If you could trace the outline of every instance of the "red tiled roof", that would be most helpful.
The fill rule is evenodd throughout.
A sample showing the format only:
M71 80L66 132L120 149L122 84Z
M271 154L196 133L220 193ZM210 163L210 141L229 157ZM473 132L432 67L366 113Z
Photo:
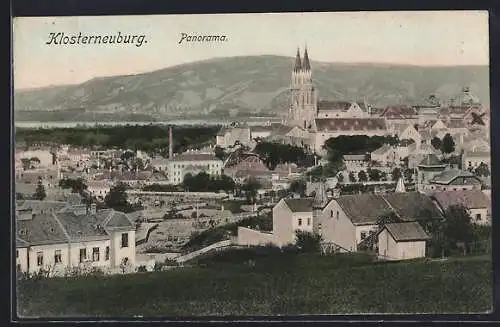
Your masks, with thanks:
M386 130L386 125L385 120L381 118L319 118L315 120L317 129L320 131L324 130L333 131L342 131L355 130L359 131L366 130Z

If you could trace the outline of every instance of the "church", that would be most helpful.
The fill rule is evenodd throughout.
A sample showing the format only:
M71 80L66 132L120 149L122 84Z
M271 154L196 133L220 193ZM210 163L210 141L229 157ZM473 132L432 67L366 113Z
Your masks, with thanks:
M318 153L322 153L322 147L325 141L332 137L336 137L342 135L355 135L382 136L388 134L385 118L371 116L371 107L364 102L329 100L320 100L317 90L313 82L311 65L307 49L307 47L304 52L302 59L298 48L292 72L291 89L291 98L290 105L286 121L286 125L299 127L309 133L309 143L312 150Z

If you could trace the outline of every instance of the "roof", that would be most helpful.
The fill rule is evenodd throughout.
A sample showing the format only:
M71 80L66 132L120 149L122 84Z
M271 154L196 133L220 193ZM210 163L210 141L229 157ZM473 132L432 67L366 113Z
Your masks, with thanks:
M284 201L288 207L289 207L292 212L310 212L312 211L313 199L311 198L300 198L296 199L284 199Z
M315 120L316 126L318 131L342 131L355 130L359 131L368 130L385 130L386 126L385 119L381 118L318 118Z
M413 118L417 114L415 109L414 108L404 107L389 107L384 109L380 116L384 117L388 119L408 119Z
M444 171L437 175L435 175L431 181L432 183L443 184L447 185L453 182L453 180L459 177L463 177L467 179L468 182L472 182L472 184L474 179L478 182L474 183L474 184L481 183L479 179L474 174L467 171L463 171L458 169L449 169Z
M382 230L386 229L396 242L422 241L430 239L429 236L418 222L406 222L402 223L394 223L386 224Z
M460 190L456 191L442 191L434 193L432 197L436 200L443 210L445 210L451 206L458 205L462 205L469 209L487 208L491 208L491 201L489 197L480 190Z
M363 161L367 160L367 155L365 154L345 154L344 156L343 154L343 159L347 161Z
M48 201L42 200L44 201L36 200L17 200L16 203L16 210L23 210L30 209L36 212L48 211L50 210L54 211L58 211L71 205L67 202L63 201Z
M86 240L105 239L109 237L107 229L121 228L130 230L135 228L133 223L126 214L110 209L100 210L93 214L78 214L73 211L75 209L81 209L81 206L75 206L73 209L69 208L63 211L33 215L32 219L22 220L16 220L16 226L17 236L21 241L18 243L27 243L31 245L44 244L52 244L65 243L69 241L80 240Z
M317 110L320 111L347 111L352 105L352 103L348 101L341 101L323 100L319 100L317 104Z
M408 192L404 193L369 194L343 195L336 199L342 209L354 224L376 224L379 218L392 212L396 213L402 220L407 220L411 221L415 220L431 218L442 218L441 214L430 198L425 195L418 192Z
M309 59L307 49L306 47L304 54L304 56L302 64L302 69L306 70L310 70L311 68Z
M184 153L173 157L171 161L211 161L209 160L216 161L222 161L216 157L215 154L197 153Z
M445 166L445 165L441 163L441 162L435 154L427 154L426 156L425 154L423 161L422 159L418 166Z
M15 185L15 191L16 193L27 194L31 195L31 194L35 193L37 185L32 183L16 182Z
M297 52L295 61L294 70L296 72L301 70L302 68L302 64L300 56L300 52L298 48L297 47Z
M385 144L379 148L375 150L370 154L375 155L382 155L386 153L390 150L391 150L391 146L387 145L389 144Z

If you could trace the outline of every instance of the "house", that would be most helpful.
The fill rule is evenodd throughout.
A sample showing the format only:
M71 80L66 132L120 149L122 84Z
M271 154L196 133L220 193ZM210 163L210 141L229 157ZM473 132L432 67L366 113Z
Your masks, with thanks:
M416 167L417 171L417 179L416 181L418 186L422 188L424 184L428 184L431 179L435 176L443 172L447 167L447 165L442 163L437 157L437 156L433 154L429 154L424 157Z
M344 155L343 156L343 160L345 164L348 171L355 171L362 170L368 167L369 160L369 156L365 154L346 154Z
M321 235L324 241L328 243L332 243L343 251L358 251L358 245L368 237L374 235L379 229L379 219L392 213L404 222L443 218L439 210L429 197L418 192L407 192L405 193L371 194L342 195L337 198L332 199L325 207L322 212L320 220L321 231Z
M196 175L201 172L204 172L212 176L219 176L222 174L223 162L214 155L216 154L211 154L191 153L187 152L173 157L168 164L168 178L171 184L179 184L183 182L184 178L187 174Z
M482 164L485 164L489 169L491 166L491 155L489 150L487 151L464 151L462 155L462 167L465 169L475 169Z
M107 182L103 181L99 181L95 180L96 181L87 181L86 183L87 187L87 191L91 194L91 196L95 197L101 200L104 200L107 195L110 191L111 187Z
M35 149L29 150L16 152L16 158L21 160L26 159L32 159L32 161L37 161L39 167L47 168L55 166L56 163L53 154L53 150L49 148L42 148L40 149Z
M38 213L34 213L30 210L19 209L16 213L16 266L19 271L32 274L42 270L47 271L54 276L61 276L76 268L84 269L99 268L106 271L114 272L126 267L133 267L135 263L135 225L125 214L109 209L96 211L95 206L89 207L85 205L64 208L58 211Z
M378 254L381 259L388 260L405 260L425 257L426 253L426 241L430 239L429 236L418 222L406 222L402 223L393 223L385 224L378 233Z
M252 140L263 139L271 135L272 131L272 130L271 126L253 126L250 128L251 138Z
M481 190L482 186L482 182L480 178L471 173L467 171L463 171L458 169L447 169L436 175L431 179L425 187L426 191L439 191L454 190L452 191L461 190Z
M394 127L393 133L398 136L399 140L413 140L416 144L420 144L422 141L422 137L418 130L415 128L414 124L401 124Z
M166 158L160 157L156 157L150 160L150 166L151 166L157 171L166 171L167 169L168 163L168 159Z
M399 163L400 158L396 151L396 149L390 145L384 144L383 146L370 153L371 161L375 161L380 163L385 166L394 164Z
M389 125L398 124L413 124L417 123L418 119L417 113L415 109L410 107L386 107L379 115L379 116L386 119Z
M486 194L479 190L457 190L455 191L441 191L433 193L432 197L443 213L451 206L461 205L465 207L472 218L472 221L477 224L491 224L491 199Z
M216 145L222 148L226 148L231 147L238 143L243 145L247 145L251 143L251 132L249 127L245 125L241 125L243 126L227 127L222 128L217 134L216 137Z

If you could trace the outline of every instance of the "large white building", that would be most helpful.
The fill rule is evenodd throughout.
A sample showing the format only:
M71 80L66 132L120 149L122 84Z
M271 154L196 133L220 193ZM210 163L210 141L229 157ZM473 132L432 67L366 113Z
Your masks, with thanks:
M97 211L95 207L86 205L70 206L61 202L33 201L25 201L16 205L16 266L18 271L33 274L44 270L51 276L62 276L77 269L99 268L105 272L115 272L135 267L135 224L123 213L109 209Z
M219 176L222 174L223 166L223 162L211 153L191 153L187 152L173 157L169 162L167 167L168 171L168 179L171 184L179 184L183 182L184 178L187 174L196 175L201 172L204 172L212 176Z

